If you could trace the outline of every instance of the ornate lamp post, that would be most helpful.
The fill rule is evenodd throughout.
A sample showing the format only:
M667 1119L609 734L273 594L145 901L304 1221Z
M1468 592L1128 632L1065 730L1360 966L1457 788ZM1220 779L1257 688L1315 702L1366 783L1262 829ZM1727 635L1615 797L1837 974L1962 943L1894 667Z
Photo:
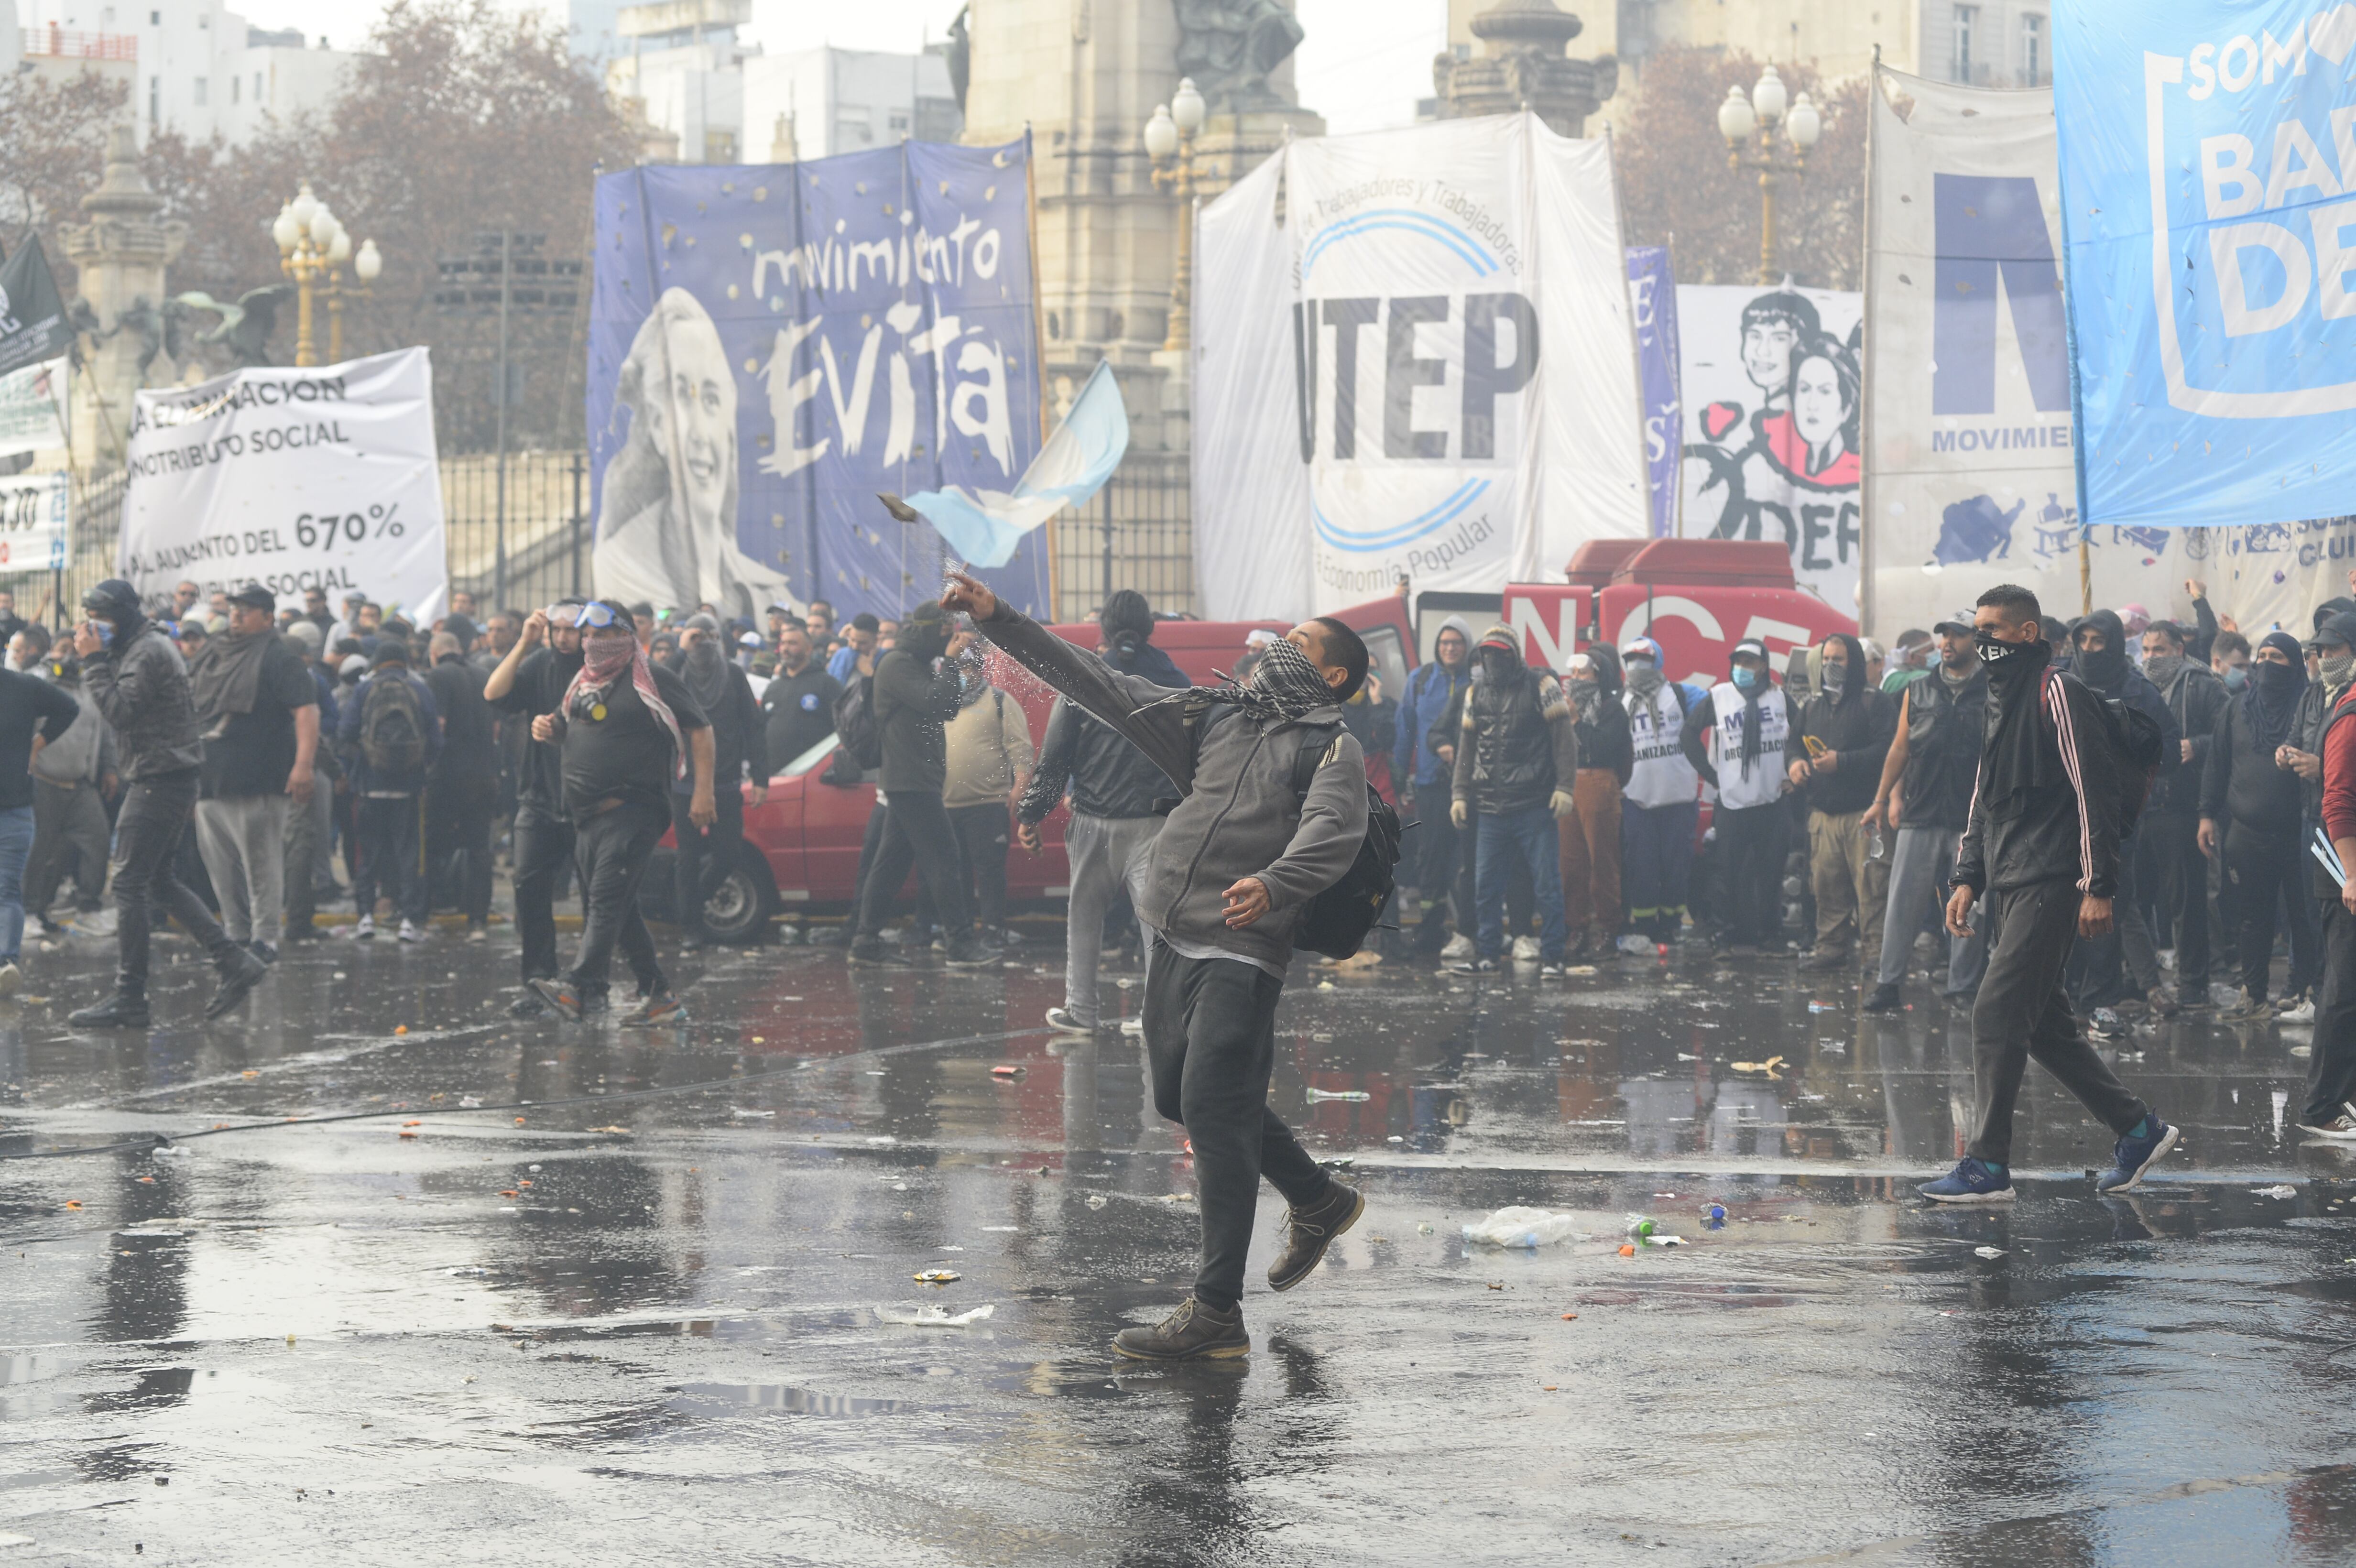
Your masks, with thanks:
M1768 65L1747 99L1739 86L1731 86L1717 112L1717 124L1730 149L1729 167L1757 170L1762 205L1760 284L1772 286L1782 275L1775 261L1774 199L1778 176L1787 173L1796 181L1804 177L1805 157L1821 134L1821 115L1804 91L1787 107L1786 90L1772 65ZM1774 133L1779 123L1784 124L1791 149L1789 162L1778 162Z
M272 234L282 253L282 270L296 285L298 293L298 325L294 364L302 368L319 364L315 330L315 293L325 293L329 309L329 361L339 363L343 356L342 320L344 297L366 298L381 268L381 258L371 240L362 242L356 256L348 232L326 204L317 199L305 181L295 198L284 206L272 226ZM348 290L342 283L341 268L350 264L358 283Z
M1156 187L1170 190L1178 200L1176 270L1173 284L1164 350L1183 352L1191 339L1192 201L1195 193L1195 173L1193 164L1194 136L1205 122L1208 106L1191 78L1183 79L1170 105L1157 107L1143 130L1144 144L1154 166L1151 176Z

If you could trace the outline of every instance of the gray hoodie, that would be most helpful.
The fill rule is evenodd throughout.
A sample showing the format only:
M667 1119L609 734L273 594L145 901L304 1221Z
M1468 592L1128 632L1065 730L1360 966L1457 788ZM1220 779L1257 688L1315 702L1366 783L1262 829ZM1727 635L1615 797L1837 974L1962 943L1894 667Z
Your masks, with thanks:
M80 716L59 739L47 743L32 762L31 770L37 779L64 787L101 784L106 774L117 772L116 749L112 731L101 716L93 699L78 678L53 682L74 698L81 710ZM38 667L47 679L46 666Z
M1339 705L1315 709L1300 720L1263 724L1230 703L1196 704L1142 677L1123 674L1001 603L997 616L976 624L988 638L1072 701L1125 736L1176 784L1183 795L1156 837L1139 917L1181 949L1215 949L1280 973L1291 957L1293 932L1302 903L1339 880L1355 860L1366 831L1366 780L1362 750L1342 724ZM1225 923L1225 889L1245 877L1258 878L1269 890L1271 909L1253 924L1233 931ZM1304 729L1327 726L1333 732L1303 799L1293 784Z

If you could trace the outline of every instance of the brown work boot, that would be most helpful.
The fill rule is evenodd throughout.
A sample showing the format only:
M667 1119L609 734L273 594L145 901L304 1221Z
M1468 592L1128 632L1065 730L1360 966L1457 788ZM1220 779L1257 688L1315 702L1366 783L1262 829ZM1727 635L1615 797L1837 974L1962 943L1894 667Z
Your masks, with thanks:
M1134 1327L1119 1331L1111 1343L1117 1353L1129 1359L1154 1361L1241 1358L1252 1349L1238 1308L1224 1314L1189 1296L1168 1317L1154 1328Z
M1281 1292L1298 1284L1320 1263L1332 1241L1353 1226L1365 1210L1364 1194L1340 1182L1332 1181L1327 1197L1307 1210L1289 1210L1286 1217L1287 1235L1283 1247L1269 1266L1268 1277L1272 1289Z

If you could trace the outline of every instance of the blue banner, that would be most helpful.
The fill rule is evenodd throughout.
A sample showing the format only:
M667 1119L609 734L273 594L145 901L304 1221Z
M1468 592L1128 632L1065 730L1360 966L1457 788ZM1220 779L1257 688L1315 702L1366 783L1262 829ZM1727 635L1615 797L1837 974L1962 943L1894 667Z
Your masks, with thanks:
M2126 26L2117 7L2083 1L2055 7L2055 94L2083 521L2158 527L2273 523L2356 512L2356 225L2355 87L2356 5L2319 10L2313 0L2144 0Z
M708 601L730 614L757 615L770 601L829 600L841 622L862 609L891 616L937 592L948 547L928 525L893 522L874 497L960 485L977 492L1010 492L1040 449L1042 409L1029 229L1028 140L993 148L915 143L787 165L639 167L596 181L596 257L587 374L587 424L596 515L594 579L600 595L684 610ZM1009 602L1039 615L1049 608L1046 538L1031 532L1005 567L981 574Z
M1655 538L1674 535L1680 464L1682 420L1678 377L1680 358L1677 326L1676 290L1667 247L1631 247L1626 250L1628 274L1643 399L1643 430L1649 485L1651 532Z

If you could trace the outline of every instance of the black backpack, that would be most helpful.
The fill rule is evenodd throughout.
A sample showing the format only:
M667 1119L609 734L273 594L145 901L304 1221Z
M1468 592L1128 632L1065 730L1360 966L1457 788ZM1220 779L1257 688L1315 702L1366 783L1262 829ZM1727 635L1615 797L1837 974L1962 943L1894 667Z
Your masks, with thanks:
M390 671L369 677L364 694L359 748L371 771L385 775L410 775L423 766L425 753L425 722L423 708L408 677Z
M1404 827L1392 805L1368 783L1366 828L1357 857L1341 878L1301 906L1293 934L1295 946L1339 960L1355 955L1376 925L1395 890L1395 869L1400 859ZM1343 726L1328 725L1307 728L1294 765L1294 791L1303 805L1323 755Z

